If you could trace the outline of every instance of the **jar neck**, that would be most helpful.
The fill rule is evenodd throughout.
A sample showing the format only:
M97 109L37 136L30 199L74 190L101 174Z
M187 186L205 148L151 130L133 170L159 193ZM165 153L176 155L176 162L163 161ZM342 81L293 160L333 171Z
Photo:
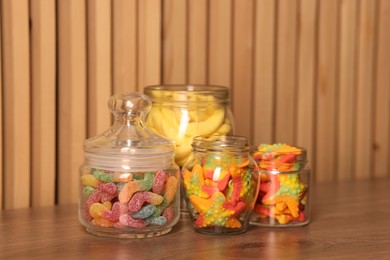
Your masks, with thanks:
M192 145L194 153L202 154L209 153L217 155L224 154L231 156L249 157L249 147L248 143L247 138L239 136L198 136L193 139Z

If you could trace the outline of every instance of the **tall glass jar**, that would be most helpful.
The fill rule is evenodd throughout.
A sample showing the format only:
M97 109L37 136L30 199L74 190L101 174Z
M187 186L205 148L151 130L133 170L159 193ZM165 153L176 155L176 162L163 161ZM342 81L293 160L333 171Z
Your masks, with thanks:
M307 152L305 148L292 146L285 144L278 143L276 144L263 144L258 146L254 152L253 155L260 169L260 175L261 183L258 197L252 217L251 224L259 226L285 227L296 226L302 226L308 224L310 220L309 204L310 180L310 169L306 168L307 158Z
M80 183L79 220L90 233L101 236L127 238L138 238L158 236L168 233L178 221L180 214L180 172L178 167L174 162L174 147L172 142L162 137L145 127L143 119L150 109L152 103L148 97L140 93L131 93L112 96L109 102L110 109L114 116L114 125L104 133L85 141L84 145L85 157L84 163L80 168Z
M229 108L229 88L222 86L194 85L166 85L162 86L146 86L143 92L152 99L153 105L146 122L149 128L175 142L175 162L182 167L187 160L191 160L192 154L191 144L193 137L203 135L228 135L234 133L234 123L233 116Z
M188 209L193 221L193 226L196 231L207 234L233 234L242 233L246 231L257 196L259 187L259 180L258 169L255 161L250 155L247 138L239 136L200 136L194 138L192 145L194 152L194 158L185 164L182 168L182 183L183 192L187 205Z

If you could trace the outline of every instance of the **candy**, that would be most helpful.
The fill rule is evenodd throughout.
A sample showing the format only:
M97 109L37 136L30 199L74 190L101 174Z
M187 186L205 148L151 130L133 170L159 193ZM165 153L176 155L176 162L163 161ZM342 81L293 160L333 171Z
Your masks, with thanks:
M130 212L134 212L139 211L144 203L147 202L152 204L157 205L161 204L163 200L163 197L155 193L147 191L142 191L135 193L128 204L128 208Z
M84 186L89 186L95 188L97 188L101 181L97 179L97 177L93 175L84 175L82 176L81 177L81 184Z
M300 222L307 220L302 210L305 210L306 198L306 193L308 189L308 185L300 179L304 171L298 171L305 163L306 155L304 151L298 148L284 144L276 144L270 145L262 144L254 154L254 158L258 161L259 167L265 170L261 175L261 182L258 201L254 211L258 213L260 218L275 218L279 224L283 225L287 224L291 221L295 221Z
M137 180L131 181L126 184L125 185L120 192L118 198L121 203L127 203L131 198L135 192L145 190L149 190L152 188L153 184L154 177L152 172L146 172L144 175L144 179L142 180Z
M232 131L232 124L227 115L225 107L217 105L217 99L212 95L199 94L195 92L186 92L180 91L177 93L174 91L145 91L154 101L162 100L165 102L186 102L178 109L172 109L160 104L162 102L155 102L153 105L146 122L149 127L158 133L170 139L175 141L175 161L180 167L190 158L192 153L191 144L193 137L201 135L225 135ZM203 105L199 102L208 102ZM187 105L188 102L195 105Z
M132 217L138 219L146 219L153 215L156 211L156 205L152 204L149 204L143 207L138 211L132 214Z
M171 206L170 206L166 208L163 212L162 216L166 218L165 219L168 221L166 222L171 222L173 220L175 213L175 209Z
M103 171L96 169L92 169L92 174L99 180L105 182L113 182L115 179L113 175L111 174L104 173Z
M93 203L89 208L89 215L93 218L101 218L103 213L109 210L106 206L101 203Z
M157 217L153 217L146 220L146 223L153 225L157 225L161 226L166 224L167 223L167 219L163 216L159 216Z
M227 221L231 218L234 218L235 211L224 208L225 196L220 192L215 192L211 198L206 199L202 198L192 195L189 198L194 208L198 211L201 216L195 223L198 227L203 227L218 226L230 228L236 227L241 227L241 223L237 226L237 221ZM234 223L234 225L230 224Z
M179 183L176 177L174 176L170 176L167 181L166 185L166 189L165 192L164 197L167 201L168 204L171 203L171 202L176 194L178 185Z
M186 169L184 169L183 180L184 178L184 184L186 188L185 191L187 196L195 195L204 198L208 198L210 194L208 194L202 190L202 188L205 184L204 180L203 169L201 165L198 164L193 167L192 171L190 171Z
M119 223L124 226L136 228L143 228L147 226L147 223L142 219L135 219L129 215L128 214L124 214L119 217Z
M122 215L128 213L129 211L126 205L119 202L115 202L112 207L112 210L103 212L102 214L102 218L115 222L119 220L120 215Z
M152 190L154 193L161 194L163 190L165 182L166 182L167 178L167 177L164 171L158 171L154 179L153 186L152 185Z

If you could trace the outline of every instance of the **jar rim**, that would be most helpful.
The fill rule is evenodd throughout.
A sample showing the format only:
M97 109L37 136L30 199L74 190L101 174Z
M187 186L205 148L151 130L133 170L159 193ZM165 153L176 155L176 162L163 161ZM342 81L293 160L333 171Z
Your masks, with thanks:
M204 135L202 136L197 136L193 138L192 146L195 151L212 151L241 152L249 152L250 147L249 146L247 138L243 136L233 135Z
M184 97L188 95L195 95L204 96L209 95L213 96L216 100L212 100L208 101L203 99L201 102L216 102L214 101L223 102L229 102L229 88L225 86L219 85L209 85L193 84L189 85L183 84L165 84L163 85L152 85L144 87L144 93L152 99L152 101L166 101L178 103L199 103L199 100L195 100L185 99L181 100L175 99L171 99L167 96L159 97L161 96L153 94L153 92L159 92L166 93L173 92L176 94L182 95Z

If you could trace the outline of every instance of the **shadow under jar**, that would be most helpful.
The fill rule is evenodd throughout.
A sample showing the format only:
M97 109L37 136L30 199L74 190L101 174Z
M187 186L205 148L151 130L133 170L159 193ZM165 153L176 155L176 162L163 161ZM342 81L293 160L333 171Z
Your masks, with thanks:
M238 234L246 231L255 202L258 193L259 183L258 169L254 160L250 155L246 137L238 136L200 136L194 138L192 145L194 153L194 157L182 167L182 188L190 216L191 216L194 229L198 232L206 234L215 234L219 235L232 234Z

